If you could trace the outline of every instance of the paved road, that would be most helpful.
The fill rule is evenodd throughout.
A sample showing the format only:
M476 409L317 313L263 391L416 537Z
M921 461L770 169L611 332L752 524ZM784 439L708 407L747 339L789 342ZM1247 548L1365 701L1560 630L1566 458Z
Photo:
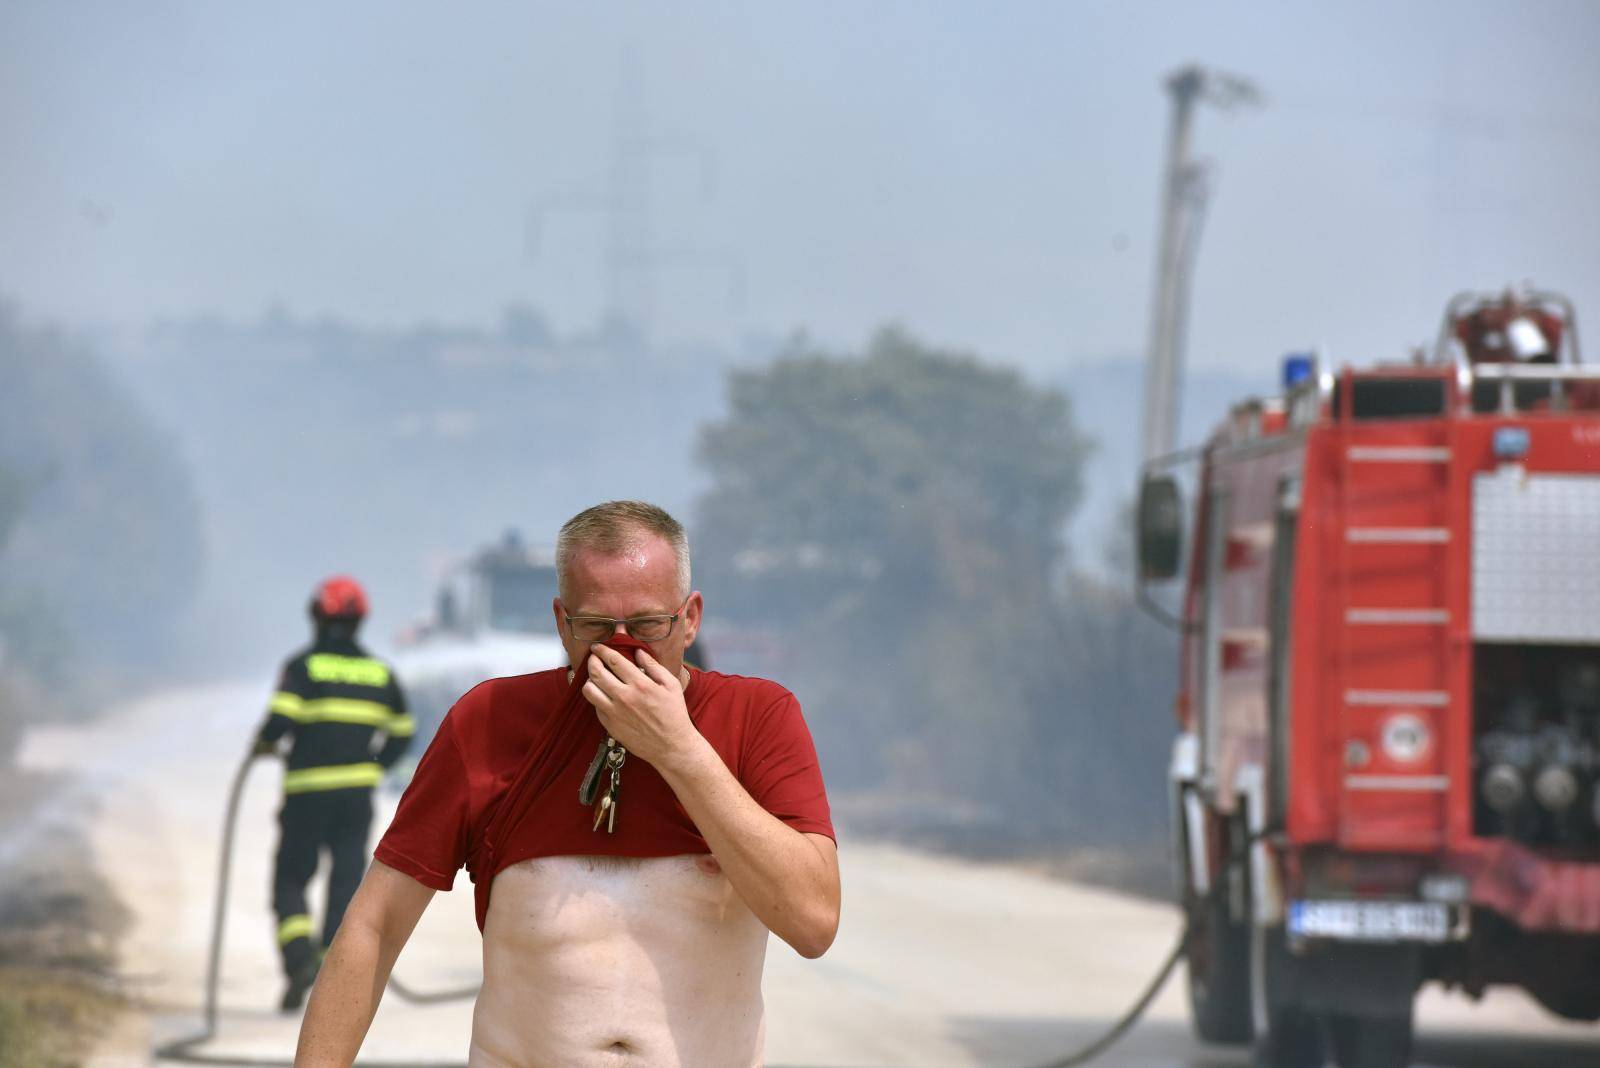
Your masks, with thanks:
M766 971L770 1064L821 1068L1041 1064L1098 1033L1139 990L1178 934L1173 910L1000 865L981 865L847 839L841 854L845 885L844 917L838 941L821 961L804 961L774 939ZM260 686L225 685L175 691L130 704L91 728L42 731L30 737L21 757L30 766L78 771L97 857L134 914L123 967L153 1009L108 1040L93 1068L146 1065L153 1043L184 1032L198 1020L222 800L265 697ZM267 889L277 784L275 768L260 764L245 791L230 907L222 998L224 1033L210 1051L260 1056L291 1053L298 1022L272 1011L279 988ZM1442 1068L1563 1068L1600 1063L1600 1032L1553 1021L1518 993L1494 994L1481 1006L1431 991L1420 1001L1421 1063ZM436 897L395 972L415 988L440 989L476 981L480 946L465 878L454 892ZM1188 1033L1180 974L1154 1005L1146 1022L1103 1060L1104 1065L1144 1068L1229 1068L1249 1064L1243 1053L1198 1045ZM364 1052L367 1058L458 1057L470 1032L470 1002L415 1008L389 996L381 1008Z

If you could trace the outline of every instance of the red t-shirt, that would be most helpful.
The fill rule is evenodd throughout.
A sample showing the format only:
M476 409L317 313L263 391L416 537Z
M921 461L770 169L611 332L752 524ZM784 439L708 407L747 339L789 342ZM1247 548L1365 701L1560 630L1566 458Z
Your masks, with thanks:
M606 732L581 692L584 672L569 684L565 668L484 682L463 696L448 713L421 760L374 857L435 890L450 890L456 870L465 866L474 884L478 926L483 929L493 877L506 867L529 858L560 855L661 856L708 853L710 849L658 771L631 753L623 766L615 833L592 829L594 810L578 801L579 785ZM814 746L796 698L782 686L766 680L692 669L685 698L692 721L747 791L767 811L797 831L835 836Z

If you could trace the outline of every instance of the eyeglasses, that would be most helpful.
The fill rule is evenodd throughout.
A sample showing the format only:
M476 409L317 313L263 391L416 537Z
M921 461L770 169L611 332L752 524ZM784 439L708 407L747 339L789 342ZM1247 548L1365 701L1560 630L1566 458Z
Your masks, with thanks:
M595 616L566 616L566 621L575 638L587 642L603 642L613 635L617 626L622 625L630 636L642 642L655 642L665 640L671 633L685 606L680 606L679 612L668 615L646 615L623 619Z

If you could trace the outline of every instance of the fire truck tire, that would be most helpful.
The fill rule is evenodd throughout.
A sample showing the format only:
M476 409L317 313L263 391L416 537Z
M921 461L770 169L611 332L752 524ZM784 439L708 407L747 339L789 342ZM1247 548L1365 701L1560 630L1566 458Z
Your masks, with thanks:
M1590 1023L1600 1020L1600 994L1590 982L1584 982L1585 973L1582 962L1575 968L1554 968L1549 958L1537 958L1539 964L1522 980L1531 996L1549 1012L1564 1019Z
M1402 1016L1383 1017L1344 1015L1334 1015L1328 1022L1335 1063L1341 1068L1406 1068L1411 1062L1413 1038L1413 1021L1409 1012Z
M1251 1036L1250 969L1249 926L1231 917L1226 896L1217 886L1212 891L1192 904L1187 950L1188 958L1188 988L1193 1026L1197 1037L1206 1042L1225 1044L1247 1043Z
M1255 1042L1253 1068L1322 1068L1326 1059L1326 1045L1322 1020L1314 1013L1296 1004L1295 960L1288 952L1283 928L1251 924L1251 983Z

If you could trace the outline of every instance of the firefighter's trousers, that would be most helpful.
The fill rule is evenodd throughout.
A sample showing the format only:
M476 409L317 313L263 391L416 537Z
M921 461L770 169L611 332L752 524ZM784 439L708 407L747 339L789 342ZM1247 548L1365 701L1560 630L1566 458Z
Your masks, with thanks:
M273 902L278 921L278 940L286 975L293 976L315 962L322 948L330 945L347 907L365 872L372 811L372 789L357 787L287 795L279 813L280 835L274 871ZM316 871L324 850L329 856L331 864L320 944L313 937L315 933L307 901L307 886Z

